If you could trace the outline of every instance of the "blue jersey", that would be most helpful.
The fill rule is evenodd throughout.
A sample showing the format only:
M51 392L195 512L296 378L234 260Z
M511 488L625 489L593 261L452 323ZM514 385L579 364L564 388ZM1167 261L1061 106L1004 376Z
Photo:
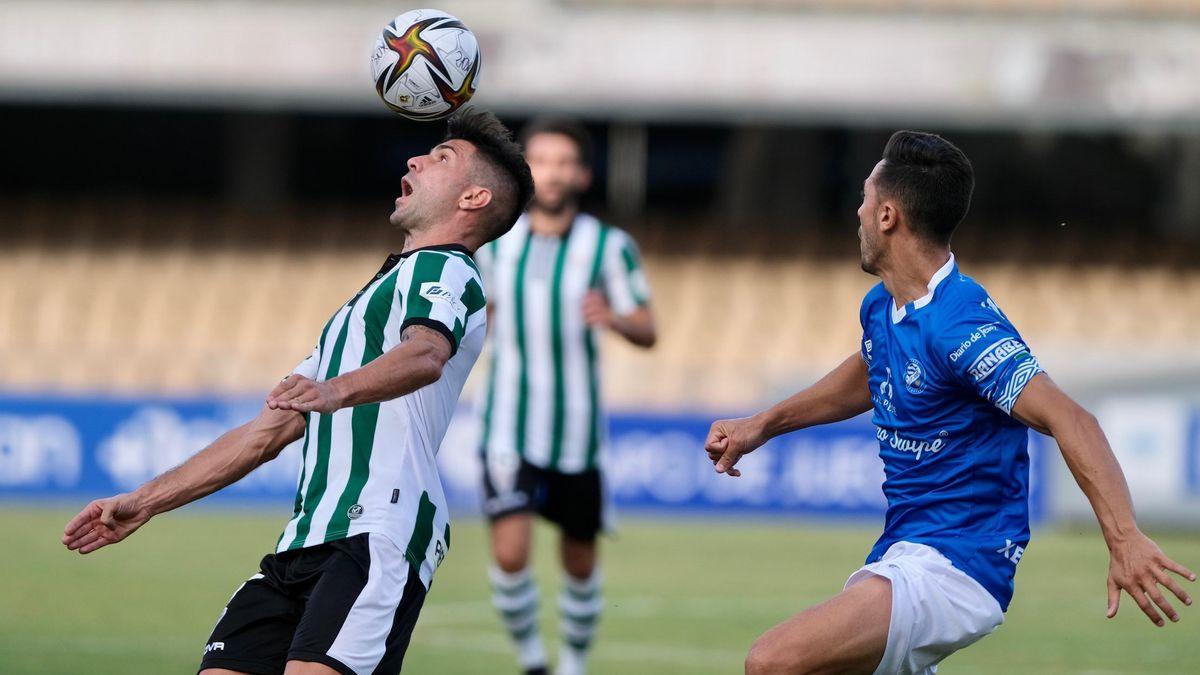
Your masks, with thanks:
M1013 326L978 283L960 274L953 255L929 283L929 294L898 309L882 283L866 294L860 312L863 333L861 354L868 367L875 424L886 475L883 489L888 505L884 532L868 556L868 562L877 562L894 542L905 541L930 545L988 590L1006 611L1012 596L1016 566L1030 538L1028 511L1029 462L1027 428L1011 417L1012 408L1024 387L1041 369Z

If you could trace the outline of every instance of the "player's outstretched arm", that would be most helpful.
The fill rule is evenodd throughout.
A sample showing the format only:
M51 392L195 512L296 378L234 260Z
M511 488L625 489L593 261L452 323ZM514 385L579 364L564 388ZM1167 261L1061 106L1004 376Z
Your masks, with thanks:
M751 417L717 421L713 423L706 441L705 449L717 472L740 477L740 471L734 466L742 456L756 449L774 437L804 428L849 419L872 408L867 368L860 355L856 352L816 383L770 408Z
M231 430L179 466L151 480L133 492L93 501L66 524L61 542L70 549L85 554L126 538L154 516L199 499L235 482L260 465L276 457L285 446L303 435L305 424L303 416L297 413L264 408L254 420Z
M1040 373L1027 384L1013 407L1013 415L1024 423L1055 438L1069 469L1092 505L1110 552L1107 617L1116 616L1122 590L1128 593L1152 622L1161 627L1165 624L1155 605L1174 623L1180 616L1158 587L1164 586L1186 605L1191 605L1191 598L1167 572L1172 572L1190 581L1196 581L1196 575L1184 566L1167 557L1155 543L1141 532L1136 523L1130 495L1123 473L1096 418L1068 396L1044 373Z
M443 368L452 355L451 342L441 332L421 324L413 324L404 330L400 344L364 366L334 378L321 382L299 375L290 376L279 384L267 397L267 406L272 409L327 413L343 408L389 400L411 393L440 379Z

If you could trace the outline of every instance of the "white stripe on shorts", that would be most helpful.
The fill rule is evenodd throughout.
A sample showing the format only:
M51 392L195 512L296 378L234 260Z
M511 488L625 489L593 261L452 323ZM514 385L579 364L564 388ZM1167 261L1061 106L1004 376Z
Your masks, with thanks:
M409 564L401 550L387 538L377 533L368 533L370 561L367 581L347 615L343 625L327 654L357 673L370 675L384 657L388 635L392 630L395 614L402 600L409 574Z

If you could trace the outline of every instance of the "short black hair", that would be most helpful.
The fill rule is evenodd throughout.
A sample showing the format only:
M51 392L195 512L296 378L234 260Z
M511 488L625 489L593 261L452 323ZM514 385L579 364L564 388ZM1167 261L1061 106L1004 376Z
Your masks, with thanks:
M565 136L571 140L577 147L580 163L587 167L591 167L594 155L594 147L591 135L580 121L564 117L541 117L531 121L521 130L520 139L522 146L527 147L530 139L538 134L553 134Z
M444 141L458 139L471 143L484 160L490 176L477 176L482 181L499 183L490 187L503 216L495 225L491 239L498 238L509 230L527 207L533 195L534 185L530 169L524 158L520 147L513 139L511 131L492 113L467 106L449 117Z
M948 245L955 229L968 212L974 185L973 167L965 154L956 146L936 134L903 130L895 132L886 144L883 154L884 162L876 178L876 186L881 193L898 201L916 233L933 244Z

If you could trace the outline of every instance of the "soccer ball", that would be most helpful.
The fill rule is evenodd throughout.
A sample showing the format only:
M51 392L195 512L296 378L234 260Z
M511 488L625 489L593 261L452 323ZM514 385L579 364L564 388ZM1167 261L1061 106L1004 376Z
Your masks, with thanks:
M457 18L440 10L418 9L401 14L384 28L376 44L371 60L371 66L376 90L383 101L392 111L413 120L431 120L448 116L469 100L475 92L480 68L480 51L474 34Z

